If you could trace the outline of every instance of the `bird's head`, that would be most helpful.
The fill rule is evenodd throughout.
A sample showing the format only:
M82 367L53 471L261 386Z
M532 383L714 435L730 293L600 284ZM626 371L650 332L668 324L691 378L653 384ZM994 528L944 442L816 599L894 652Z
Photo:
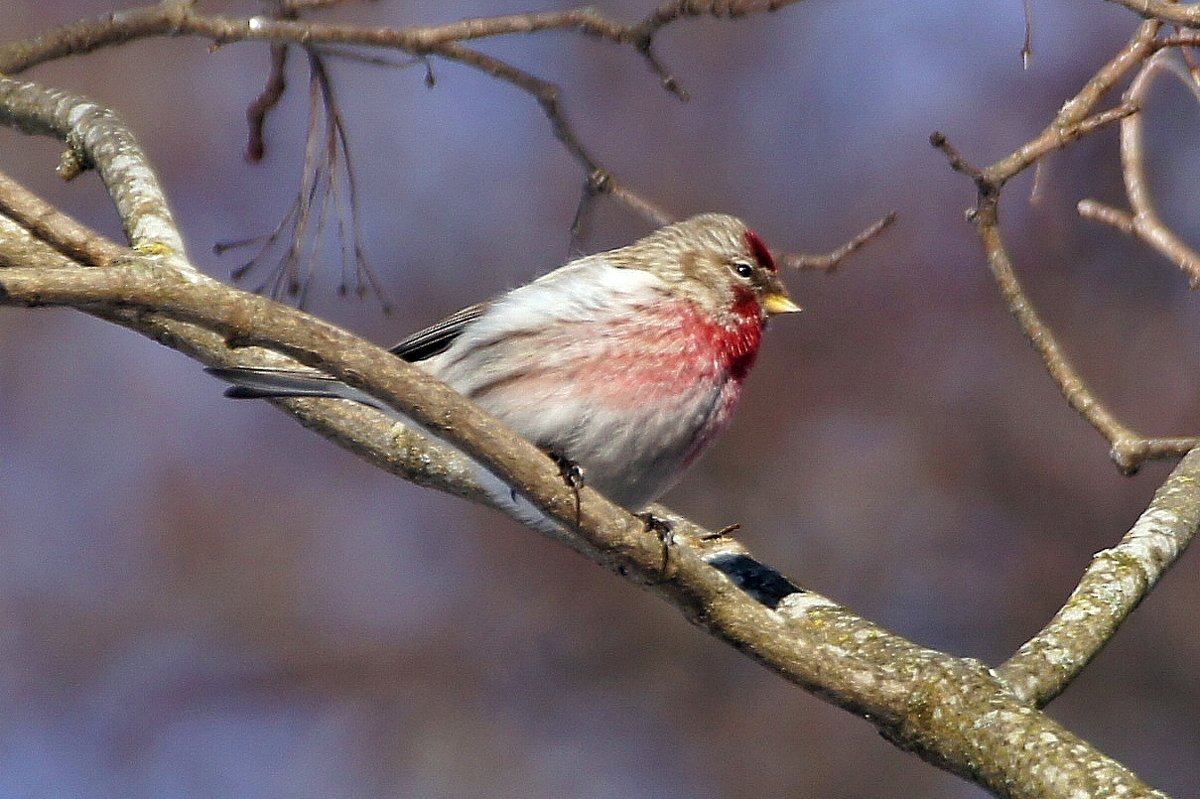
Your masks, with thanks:
M640 240L609 255L609 260L620 266L645 269L662 279L672 290L717 317L755 313L764 321L769 316L800 311L800 307L791 299L779 276L776 263L763 240L740 219L726 214L706 213L663 227Z

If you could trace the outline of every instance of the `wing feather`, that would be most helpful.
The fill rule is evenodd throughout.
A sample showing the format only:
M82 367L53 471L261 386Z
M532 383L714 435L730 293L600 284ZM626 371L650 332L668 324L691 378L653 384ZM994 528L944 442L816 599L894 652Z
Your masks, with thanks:
M412 334L390 348L390 352L404 360L411 363L422 361L439 354L448 349L468 325L477 320L489 308L489 303L484 302L466 307L442 320Z

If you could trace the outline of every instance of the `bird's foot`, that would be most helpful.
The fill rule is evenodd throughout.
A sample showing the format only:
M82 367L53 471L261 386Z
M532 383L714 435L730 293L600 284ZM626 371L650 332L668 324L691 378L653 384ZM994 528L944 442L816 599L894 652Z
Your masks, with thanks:
M669 522L648 512L636 514L643 521L646 531L656 533L662 545L662 560L660 571L665 574L668 566L670 549L675 543L673 531Z
M585 484L585 479L583 469L577 463L563 455L553 452L548 452L549 456L559 468L560 476L566 485L573 490L575 502L575 527L579 528L581 519L581 501L579 491Z

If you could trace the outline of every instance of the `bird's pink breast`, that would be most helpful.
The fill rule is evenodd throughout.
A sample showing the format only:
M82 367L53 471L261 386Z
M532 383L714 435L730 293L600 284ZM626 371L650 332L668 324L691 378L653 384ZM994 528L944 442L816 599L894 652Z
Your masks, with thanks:
M593 343L600 341L603 345L594 348L595 356L577 364L576 377L580 391L613 406L625 407L653 402L665 402L727 387L728 407L715 410L729 412L756 357L762 334L762 324L757 312L736 315L732 323L723 324L706 316L690 302L678 301L673 306L641 310L636 316L611 319L587 325L589 330L580 332Z

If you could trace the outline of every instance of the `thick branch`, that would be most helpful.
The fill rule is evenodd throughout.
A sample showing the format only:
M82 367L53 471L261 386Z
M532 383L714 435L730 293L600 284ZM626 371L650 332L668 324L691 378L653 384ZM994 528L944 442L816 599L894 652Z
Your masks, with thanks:
M1043 707L1063 690L1098 653L1156 583L1184 551L1200 527L1200 450L1191 450L1156 493L1151 504L1117 546L1098 552L1071 596L1046 627L996 670L996 675L1021 699Z
M105 266L128 254L125 249L114 245L105 238L96 234L21 186L0 171L0 213L19 224L20 228L26 230L70 259L93 266Z
M670 600L692 620L785 677L839 705L871 719L890 739L940 766L971 779L1002 796L1039 798L1122 789L1133 795L1156 795L1135 776L1044 716L1020 703L982 666L919 647L848 613L822 597L797 590L778 599L774 611L738 587L691 542L672 547L666 573L662 569L662 544L639 520L585 487L576 499L548 458L447 387L373 345L296 310L210 281L184 280L152 260L138 258L104 269L0 269L0 303L80 305L152 313L212 330L240 344L267 345L364 390L446 439L507 480L535 505L569 529L578 521L576 548L608 568L636 579Z
M60 172L69 179L80 171L95 167L116 206L129 241L135 249L144 254L178 256L184 264L184 245L157 178L132 133L115 113L80 96L0 76L0 124L12 126L26 133L53 136L66 142L70 148Z
M73 260L31 233L22 225L0 212L0 268L9 267L13 268L35 266L40 269L71 268L78 267L79 262Z

